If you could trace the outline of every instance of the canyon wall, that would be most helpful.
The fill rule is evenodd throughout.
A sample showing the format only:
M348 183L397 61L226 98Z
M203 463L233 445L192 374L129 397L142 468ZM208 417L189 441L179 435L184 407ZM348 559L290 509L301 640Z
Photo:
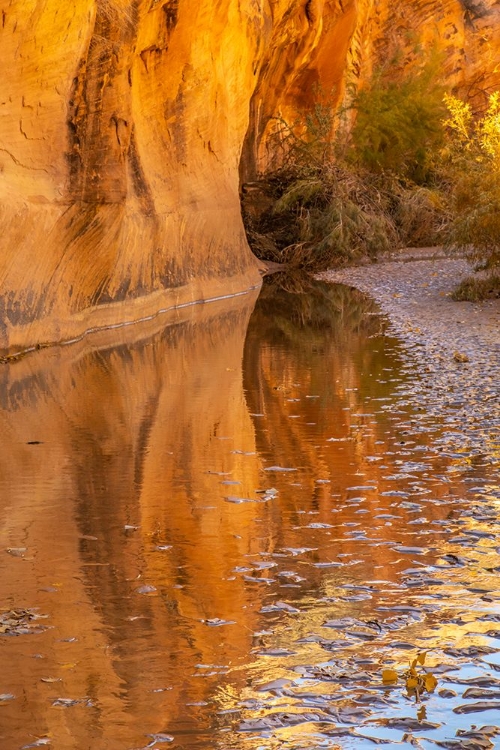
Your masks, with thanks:
M0 95L0 350L4 353L75 338L86 331L140 319L177 305L242 292L259 284L259 265L248 248L240 215L239 186L274 162L272 131L276 116L290 120L312 107L319 91L326 92L333 104L343 98L346 82L362 83L395 45L403 44L410 64L419 40L424 47L436 43L446 54L447 74L455 87L473 95L498 86L500 9L495 0L397 0L396 4L373 0L69 0L1 0L0 5L0 52L3 64Z
M0 95L0 229L2 246L0 264L0 347L15 350L30 345L71 339L90 329L142 318L174 305L243 291L260 283L257 263L248 249L240 216L238 189L238 162L248 120L248 102L254 89L255 71L267 19L257 2L204 2L180 0L12 0L1 4L0 30L3 67Z
M317 36L285 43L285 31L277 26L273 39L264 56L257 85L250 104L251 117L240 166L242 181L253 180L261 172L279 165L284 152L277 133L283 123L292 124L303 121L304 114L313 110L318 101L329 106L348 105L353 92L365 85L377 68L391 66L391 75L396 77L428 60L431 55L435 55L446 86L455 94L471 102L477 110L484 108L488 95L500 87L500 6L496 0L341 0L308 3L317 28ZM303 49L307 44L307 54L304 59Z

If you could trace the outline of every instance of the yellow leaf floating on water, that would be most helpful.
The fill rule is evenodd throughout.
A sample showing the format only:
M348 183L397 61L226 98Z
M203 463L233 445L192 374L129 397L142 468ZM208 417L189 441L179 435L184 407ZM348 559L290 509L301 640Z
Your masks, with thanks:
M425 687L428 692L432 692L436 687L438 683L438 682L435 676L431 674L426 674L425 679Z
M418 652L416 658L412 660L407 671L401 676L405 683L409 696L415 696L417 701L420 701L421 696L424 691L429 693L434 691L438 684L438 680L433 674L425 672L422 668L425 664L427 652ZM382 679L385 684L397 682L400 676L394 669L384 669L382 672Z
M392 669L384 669L382 673L382 679L384 683L396 682L398 679L398 675L396 671Z
M418 710L417 713L417 718L419 722L420 722L424 721L427 717L426 707L422 705Z

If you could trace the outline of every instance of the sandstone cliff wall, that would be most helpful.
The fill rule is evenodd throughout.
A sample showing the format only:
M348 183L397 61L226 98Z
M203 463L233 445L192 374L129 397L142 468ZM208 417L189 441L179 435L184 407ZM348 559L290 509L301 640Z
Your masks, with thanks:
M346 80L359 85L397 43L409 51L403 64L412 64L416 39L427 45L437 43L446 53L447 74L455 87L478 96L500 84L500 6L493 0L240 0L0 0L0 30L2 70L0 86L0 351L75 338L89 329L132 321L182 303L243 291L259 283L258 265L247 246L240 215L239 185L270 165L276 157L271 136L275 116L290 120L312 106L318 91L328 92L333 103L344 95Z
M255 68L267 16L256 2L158 0L11 0L0 7L0 28L3 69L0 90L0 225L2 241L0 265L1 320L0 345L3 349L72 338L89 328L140 318L176 304L242 291L260 282L257 265L247 246L240 216L238 189L238 162L248 122L248 102L254 88Z
M438 53L447 86L456 94L472 102L477 109L484 107L488 94L500 88L500 7L497 0L336 0L319 1L307 4L312 8L311 25L316 33L291 41L288 16L281 26L276 25L270 46L266 51L250 106L251 117L240 167L243 181L253 179L268 168L279 164L282 155L276 133L276 121L281 119L290 124L296 122L321 99L334 107L349 100L349 91L355 91L369 80L375 68L385 65L397 55L397 63L392 71L395 77L426 59L433 50Z

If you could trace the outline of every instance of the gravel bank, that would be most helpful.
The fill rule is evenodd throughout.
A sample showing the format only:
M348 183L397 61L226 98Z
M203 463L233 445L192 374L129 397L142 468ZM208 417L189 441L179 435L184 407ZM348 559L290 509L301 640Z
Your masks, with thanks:
M408 379L401 389L401 396L424 412L427 418L438 419L447 426L442 449L471 460L473 456L481 456L489 463L497 463L500 455L500 300L479 303L457 302L451 299L451 292L459 280L471 272L466 260L446 257L430 258L424 252L420 259L385 261L373 265L333 270L321 275L324 280L353 286L373 297L389 320L389 332L399 338L407 356Z

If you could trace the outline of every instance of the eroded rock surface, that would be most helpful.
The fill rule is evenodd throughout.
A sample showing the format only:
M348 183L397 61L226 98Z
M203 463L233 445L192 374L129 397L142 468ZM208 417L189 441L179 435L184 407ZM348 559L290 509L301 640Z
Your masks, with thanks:
M240 216L238 189L239 156L248 121L248 102L254 87L255 65L266 16L255 3L229 0L215 4L172 0L74 0L67 3L14 0L4 5L1 30L4 65L2 85L0 131L2 257L0 271L2 295L2 347L15 347L75 337L86 329L136 319L172 305L241 291L259 283L258 266L247 246Z

